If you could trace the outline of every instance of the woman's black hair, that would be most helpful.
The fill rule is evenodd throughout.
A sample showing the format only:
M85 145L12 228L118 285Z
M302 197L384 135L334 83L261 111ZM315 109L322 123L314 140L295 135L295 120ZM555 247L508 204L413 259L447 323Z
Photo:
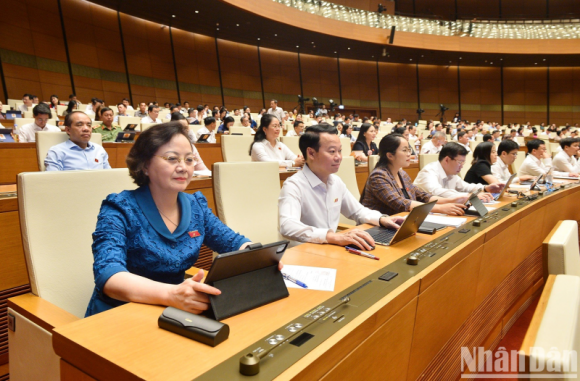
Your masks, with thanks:
M491 159L491 152L493 148L496 145L492 142L482 142L476 146L473 153L473 157L472 164L473 164L480 160L484 160L492 164Z
M274 119L278 120L279 119L275 116L271 114L263 114L260 120L260 124L256 131L256 133L254 136L254 140L251 145L250 147L249 154L251 155L252 150L253 146L256 142L260 142L266 139L266 135L264 131L264 128L268 128Z
M228 123L234 123L235 121L236 120L232 117L230 116L226 116L228 117L224 118L223 122L224 126L227 126Z
M127 166L129 170L130 175L138 186L148 185L150 179L146 174L146 168L158 149L172 140L175 136L180 134L186 137L189 142L188 128L177 121L159 124L151 127L140 134L139 139L136 139L126 159Z
M380 142L378 150L379 160L376 165L376 167L386 167L390 162L387 157L387 153L395 154L401 143L401 139L406 140L402 134L393 133L383 137Z
M366 143L366 138L364 135L371 127L375 127L371 124L367 123L363 123L360 128L360 130L356 140L357 142L360 141Z
M68 105L66 110L67 114L73 112L73 111L77 104L75 101L69 101Z

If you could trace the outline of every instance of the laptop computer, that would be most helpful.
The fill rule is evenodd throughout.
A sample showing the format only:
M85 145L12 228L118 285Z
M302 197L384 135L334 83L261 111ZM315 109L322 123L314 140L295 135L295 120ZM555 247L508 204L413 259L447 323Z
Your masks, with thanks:
M22 113L21 111L9 110L11 111L6 111L5 118L8 120L13 120L17 118L22 118Z
M15 142L11 134L13 130L11 129L0 128L0 143L11 142Z
M534 190L536 187L540 182L544 175L542 174L541 174L532 182L530 186L530 190Z
M419 228L432 209L435 205L437 201L433 201L414 208L409 214L399 229L392 229L381 227L374 227L366 230L372 237L376 244L387 246L393 245L403 240L416 234Z
M137 124L127 124L125 128L124 127L124 131L128 132L132 132L136 130L134 129L139 125Z
M517 176L517 173L515 173L511 175L504 187L500 193L492 193L492 197L493 196L495 201L498 201L504 194L509 187L514 178Z
M476 194L472 196L469 200L471 207L467 209L465 210L465 214L468 215L473 215L482 217L488 214L488 210L483 203ZM470 208L473 207L473 210Z
M129 143L134 142L136 134L134 133L136 132L119 132L116 138L115 142Z
M207 139L212 135L210 134L202 134L196 142L197 143L208 143Z

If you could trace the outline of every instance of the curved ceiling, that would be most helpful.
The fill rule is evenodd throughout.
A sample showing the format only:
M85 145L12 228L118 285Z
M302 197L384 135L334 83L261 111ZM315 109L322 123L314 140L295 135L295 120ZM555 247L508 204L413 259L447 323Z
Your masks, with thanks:
M92 0L92 2L114 9L127 14L192 32L252 45L316 55L362 60L404 63L416 63L440 65L456 64L476 66L577 66L580 54L541 54L547 50L539 47L529 54L492 53L498 44L490 40L481 41L481 47L486 49L468 52L457 44L451 44L438 49L431 48L436 41L422 35L418 38L414 33L395 33L395 45L387 45L389 31L354 25L308 14L296 16L295 12L301 12L267 0L170 0L170 4L161 4L153 0ZM260 10L259 4L280 7L279 18L275 19L267 17ZM404 44L411 47L398 46L398 41L410 40L415 43ZM310 20L305 25L312 25L310 29L300 28L296 24L304 24L303 20ZM239 7L256 8L255 14ZM327 27L327 21L332 21L333 28ZM387 56L381 55L386 47ZM577 41L571 41L575 45L579 45ZM506 48L507 52L514 51Z

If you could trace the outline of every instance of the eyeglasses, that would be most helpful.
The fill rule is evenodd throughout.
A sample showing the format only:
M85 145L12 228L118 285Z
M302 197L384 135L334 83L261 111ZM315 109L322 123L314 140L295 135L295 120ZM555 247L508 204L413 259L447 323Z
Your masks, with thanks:
M465 164L465 160L460 160L452 159L455 161L460 165L464 165Z
M171 156L153 155L159 157L167 161L169 164L176 165L182 161L188 166L193 166L195 163L195 158L192 156L185 157L181 158L176 156Z

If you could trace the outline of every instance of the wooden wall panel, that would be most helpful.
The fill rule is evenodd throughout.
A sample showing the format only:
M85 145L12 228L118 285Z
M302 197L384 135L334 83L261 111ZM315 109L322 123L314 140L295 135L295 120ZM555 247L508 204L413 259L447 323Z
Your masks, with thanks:
M502 17L507 18L545 18L547 11L546 4L549 3L545 0L501 0L502 10Z
M439 112L439 105L442 104L449 108L445 115L447 119L451 119L455 112L457 112L458 97L457 88L457 66L419 65L419 78L420 90L421 108L426 111L423 115L423 119L428 119L439 120L441 116L436 116Z
M462 110L461 114L462 118L471 121L483 120L488 121L496 121L501 122L501 69L494 67L460 67L461 85L461 96Z
M547 121L547 82L546 67L532 68L504 68L504 91L505 123L517 122L522 123L530 121L533 124L539 124Z
M309 98L316 97L319 102L325 102L328 106L328 100L332 99L339 104L338 68L337 59L333 57L323 57L304 54L300 54L304 92L305 97ZM353 72L357 72L356 65L356 61L346 60L340 59L341 69L341 75L343 90L343 104L348 97L344 93L345 86L348 87L348 73ZM350 92L353 96L355 91ZM354 64L355 68L351 68Z
M268 109L271 98L278 99L278 105L286 110L291 109L297 105L297 95L300 94L300 80L298 62L298 54L293 52L285 52L264 48L260 48L265 97L265 105ZM304 55L301 55L303 79L305 74L304 61ZM307 91L305 86L304 91L306 97L312 97Z
M199 85L199 75L197 61L195 38L194 34L183 30L172 28L172 32L175 54L176 64L180 88L181 97L183 102L188 101L193 108L202 102L201 91L190 91L190 88L195 89L199 89L193 86L188 85Z
M576 91L580 96L580 90L576 88L580 85L580 76L575 79L575 68L550 68L550 123L554 123L558 126L572 122L575 118L573 106L579 104L575 102L575 95ZM579 101L580 97L576 97Z

